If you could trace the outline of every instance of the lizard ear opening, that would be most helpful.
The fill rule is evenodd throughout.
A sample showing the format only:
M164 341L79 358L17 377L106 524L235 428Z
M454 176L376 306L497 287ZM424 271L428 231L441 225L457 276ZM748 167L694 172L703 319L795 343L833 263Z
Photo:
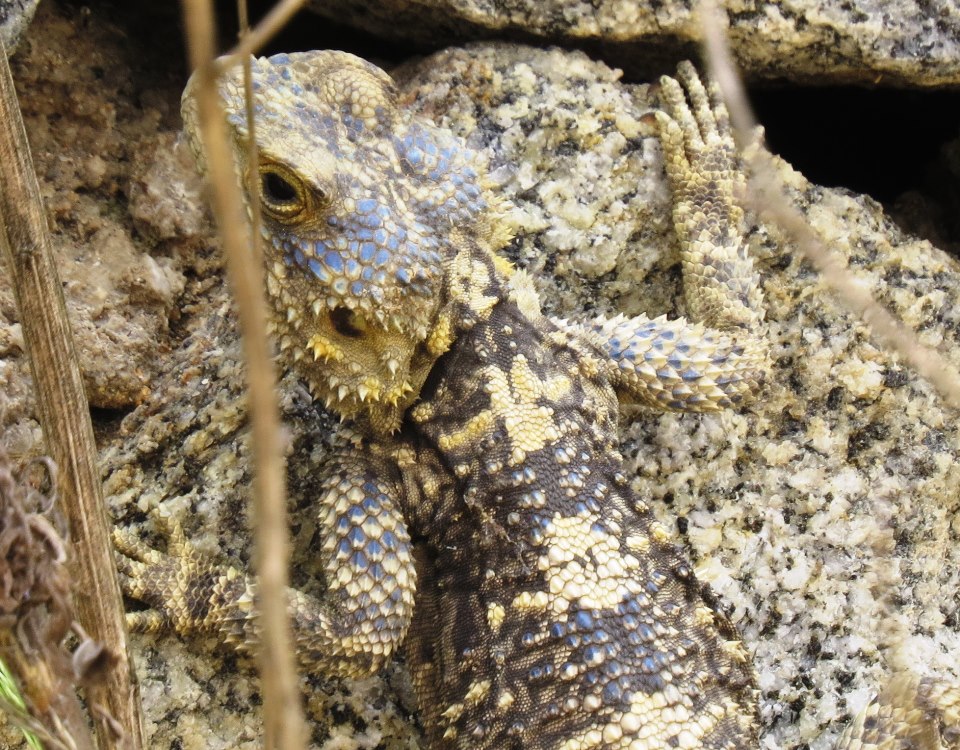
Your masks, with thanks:
M367 328L367 324L365 320L354 311L342 306L338 306L330 312L330 319L333 329L339 334L348 338L359 338L363 336Z

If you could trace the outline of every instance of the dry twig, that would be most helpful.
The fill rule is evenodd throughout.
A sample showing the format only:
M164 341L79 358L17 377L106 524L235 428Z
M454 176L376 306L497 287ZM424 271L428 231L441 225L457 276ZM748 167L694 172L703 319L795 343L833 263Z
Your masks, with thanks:
M237 303L249 383L249 408L252 427L252 451L254 466L254 527L257 531L256 562L258 581L258 613L261 635L258 653L264 698L264 730L266 747L292 750L303 746L305 733L287 609L286 590L288 580L289 540L286 520L284 462L281 448L275 379L266 329L266 309L260 264L250 262L251 244L249 226L229 144L226 123L216 89L218 67L214 60L214 21L211 0L189 0L184 4L191 63L197 77L197 111L212 196L213 210L224 245L228 273Z
M127 648L121 594L115 567L107 513L103 501L93 432L61 287L54 262L46 218L5 51L0 42L0 245L11 277L29 358L40 416L49 451L59 469L58 493L67 514L75 556L72 568L79 621L91 638L113 649L116 659L99 681L89 686L88 697L91 707L113 720L96 722L101 748L141 748L143 743L139 695ZM119 725L127 734L121 739L114 734Z
M70 654L63 644L73 622L70 576L66 568L67 549L57 525L55 495L49 497L13 475L4 451L0 447L0 652L17 680L24 703L22 708L0 698L0 707L22 728L40 736L49 749L93 750L94 744L74 688L77 681ZM52 461L42 459L38 462L45 467L51 488L55 483L55 467Z
M218 65L225 67L233 65L255 53L267 43L275 34L279 32L292 17L303 5L306 0L280 0L250 33L243 34L238 45L219 60Z
M827 247L797 208L790 203L772 156L757 143L758 130L740 77L735 68L726 37L726 19L713 0L702 0L700 7L706 62L711 78L717 82L730 115L736 141L747 167L748 193L744 198L756 213L772 220L815 267L826 284L847 307L864 321L881 344L899 355L937 390L946 403L955 408L960 407L960 373L937 352L920 344L915 333L881 306L847 266L846 259L839 253ZM957 707L960 703L960 691L955 685L944 685L928 678L919 679L912 671L914 661L902 651L908 635L901 620L892 615L881 626L890 633L889 641L895 646L886 654L893 672L888 684L847 727L840 745L865 732L865 722L877 722L877 712L897 712L906 719L896 723L896 738L912 747L939 747L937 726L941 721L945 736L955 739L960 727ZM893 596L893 590L885 592L886 599Z
M733 63L725 32L726 20L712 0L703 0L701 7L706 62L712 79L717 81L730 114L736 140L748 168L748 194L745 198L755 212L769 218L789 236L795 245L817 270L826 284L849 309L864 321L883 346L899 355L922 377L932 384L949 406L960 409L960 372L937 352L921 344L915 332L899 321L873 298L869 290L848 268L845 257L826 246L802 215L788 200L771 155L765 149L754 147L756 125L742 83Z

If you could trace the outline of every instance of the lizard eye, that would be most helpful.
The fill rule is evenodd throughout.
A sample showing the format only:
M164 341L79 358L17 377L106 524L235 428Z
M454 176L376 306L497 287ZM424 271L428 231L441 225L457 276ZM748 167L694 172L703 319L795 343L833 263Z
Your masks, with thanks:
M259 186L261 203L269 215L280 221L291 221L304 211L307 205L307 192L301 181L289 170L277 164L262 164L259 169Z

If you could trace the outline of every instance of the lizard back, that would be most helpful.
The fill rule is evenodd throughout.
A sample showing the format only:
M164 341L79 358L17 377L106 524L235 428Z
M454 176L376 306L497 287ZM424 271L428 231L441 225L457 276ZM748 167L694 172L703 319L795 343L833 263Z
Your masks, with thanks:
M542 317L531 320L510 301L503 301L440 360L401 435L417 444L416 475L421 484L425 466L435 478L413 498L406 514L417 547L419 593L406 649L433 746L486 748L689 747L731 748L756 745L755 726L750 720L755 688L747 656L727 619L710 608L682 552L626 481L617 444L617 398L597 364L603 354L587 342L567 334ZM651 744L631 744L646 737Z

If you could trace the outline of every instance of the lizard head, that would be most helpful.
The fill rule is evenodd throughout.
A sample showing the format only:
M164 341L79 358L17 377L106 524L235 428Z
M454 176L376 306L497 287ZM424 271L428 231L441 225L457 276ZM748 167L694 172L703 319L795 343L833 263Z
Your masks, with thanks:
M452 316L441 312L449 302L449 267L469 234L490 237L488 196L473 165L473 154L452 134L412 117L397 106L397 91L387 73L347 53L327 51L273 56L252 61L256 139L260 156L256 167L249 164L242 70L238 66L221 77L219 86L232 136L237 170L246 179L255 168L261 211L267 291L272 310L272 328L282 351L308 382L315 395L344 417L365 416L377 430L395 431L405 410L416 398L431 367L452 342ZM193 79L182 97L185 130L202 169Z

